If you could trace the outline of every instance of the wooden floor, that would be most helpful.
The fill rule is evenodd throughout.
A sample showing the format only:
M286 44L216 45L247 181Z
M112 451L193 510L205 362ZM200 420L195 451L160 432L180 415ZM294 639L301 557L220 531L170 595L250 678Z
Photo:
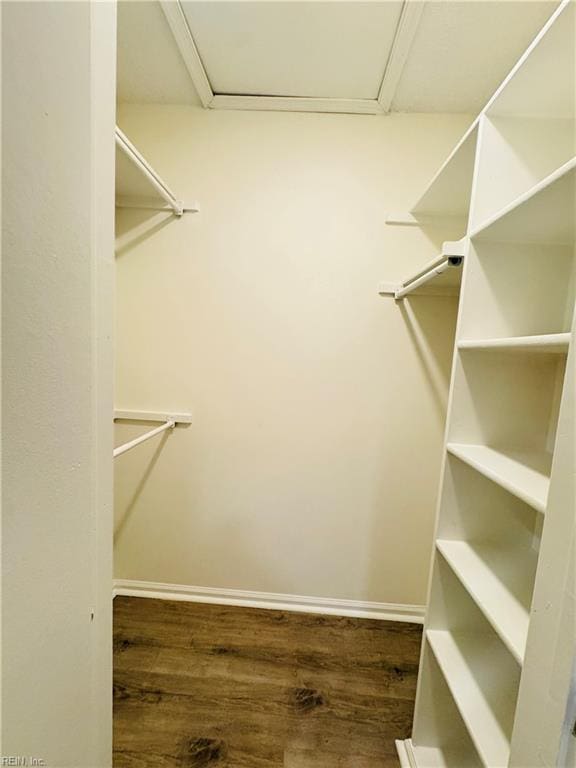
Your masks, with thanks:
M410 736L421 635L418 625L134 598L117 597L114 602L114 768L228 767L235 768L386 768L398 766L393 740Z

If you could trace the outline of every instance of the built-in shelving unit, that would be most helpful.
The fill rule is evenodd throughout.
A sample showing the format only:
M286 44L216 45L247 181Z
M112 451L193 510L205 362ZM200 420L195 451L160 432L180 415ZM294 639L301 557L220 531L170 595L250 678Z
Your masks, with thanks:
M186 212L194 212L198 210L197 205L187 205L180 201L150 164L121 130L116 126L116 207L135 208L168 211L179 217Z
M556 563L555 553L574 537L576 512L574 476L576 351L573 344L576 259L575 2L564 0L403 221L399 215L390 221L426 225L430 217L465 221L462 284L428 610L426 619L412 739L397 744L402 765L414 768L481 766L488 768L525 768L529 764L556 765L565 713L557 700L559 686L568 690L569 678L558 680L558 664L571 665L576 639L560 642L567 563Z

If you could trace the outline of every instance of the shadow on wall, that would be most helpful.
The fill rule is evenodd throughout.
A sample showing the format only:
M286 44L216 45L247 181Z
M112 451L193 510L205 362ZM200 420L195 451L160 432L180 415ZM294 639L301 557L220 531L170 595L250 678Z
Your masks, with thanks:
M120 257L146 240L172 222L176 218L174 214L170 212L146 210L130 210L127 216L127 210L123 209L123 216L116 216L116 232L115 251L116 257Z
M390 548L390 539L396 540L399 551L413 564L412 584L415 606L425 603L442 454L458 307L458 298L414 295L396 303L400 312L419 365L430 386L431 398L411 404L413 408L429 409L433 405L437 448L422 444L423 434L431 440L429 430L418 431L419 420L415 421L413 434L406 435L395 455L395 472L390 467L382 466L381 479L374 503L370 542L371 551L367 561L371 566L366 576L366 591L372 594L394 592L394 584L390 588L382 582L382 552ZM401 522L415 516L411 503L423 508L418 517L429 530L429 537L416 537L426 543L426 549L414 550L414 534ZM391 416L390 434L395 434L396 430L405 428L406 421L401 413L394 412ZM401 492L390 487L411 475L416 479L412 487ZM405 508L390 508L390 498L404 498ZM420 455L434 457L426 464L421 464ZM422 420L431 418L429 412L422 411ZM406 465L412 465L411 474L406 474ZM394 568L391 564L389 577L393 578ZM396 386L403 387L401 377Z
M447 412L447 395L450 379L452 360L452 354L446 355L447 342L453 351L455 332L455 317L457 312L458 298L423 296L413 296L398 302L399 309L405 321L407 329L416 352L423 372L429 382L434 398L438 418L445 424ZM454 307L454 325L450 330L442 329L442 333L438 334L437 309L437 301L450 302ZM446 333L450 334L447 340Z
M396 303L421 365L421 369L431 388L434 398L437 416L443 427L447 413L447 398L449 389L458 307L458 297L413 294ZM429 261L441 252L443 242L456 239L457 235L448 233L445 228L430 226L424 226L417 228L428 243L428 248L419 247L419 252L430 252ZM425 261L407 270L408 274L425 265ZM405 279L407 275L403 274L400 279ZM391 301L395 299L384 299Z
M252 590L251 584L262 584L268 574L273 573L277 562L273 552L261 547L255 548L258 529L247 517L213 515L200 508L193 499L199 485L198 479L207 469L200 463L194 462L197 476L184 495L170 495L165 506L157 501L158 486L154 487L155 480L173 460L169 444L170 435L165 433L150 453L131 451L124 460L133 463L131 468L120 467L120 472L127 469L130 478L121 497L115 496L114 548L121 548L120 564L115 563L114 578L182 585L203 591L210 596L212 590ZM182 576L182 562L193 562L202 569L207 561L211 561L215 571L208 583L196 581L194 577ZM231 552L219 548L219 542L233 541L234 561L245 586L230 583L227 559ZM182 521L193 520L195 535L191 540L188 526L175 530L173 520ZM143 539L141 533L147 527L155 532L153 537ZM162 535L162 527L166 524L169 534L166 540ZM210 545L206 546L208 532Z
M141 496L145 489L147 482L155 467L158 461L169 436L166 432L161 437L150 459L145 467L135 488L128 502L122 508L121 516L118 516L118 505L116 505L116 514L114 524L114 546L121 536L125 527L128 523ZM117 457L116 462L121 461L121 457Z

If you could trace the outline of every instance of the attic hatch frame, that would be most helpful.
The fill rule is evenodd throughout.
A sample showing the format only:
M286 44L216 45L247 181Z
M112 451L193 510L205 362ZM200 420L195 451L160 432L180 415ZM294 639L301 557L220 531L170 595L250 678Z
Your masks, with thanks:
M318 98L310 97L266 96L215 94L212 87L189 25L179 0L158 0L161 6L187 70L204 108L209 109L284 111L361 114L387 114L390 110L403 69L411 49L424 7L423 0L404 0L377 99Z

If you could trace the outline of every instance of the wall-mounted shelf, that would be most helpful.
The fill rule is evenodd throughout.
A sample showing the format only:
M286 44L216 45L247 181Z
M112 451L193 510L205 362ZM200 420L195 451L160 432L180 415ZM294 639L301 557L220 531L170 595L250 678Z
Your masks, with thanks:
M453 237L463 237L466 232L471 195L474 164L478 131L478 120L476 120L434 176L419 199L409 211L404 213L391 213L385 218L388 225L413 226L426 226L441 225L447 228Z
M177 424L188 424L192 423L192 414L188 412L175 412L165 411L161 412L126 410L117 410L114 411L114 421L152 422L156 422L172 420Z
M170 212L179 217L185 213L198 211L198 207L194 204L188 205L179 200L149 163L120 129L116 126L116 207L157 210Z
M113 449L113 457L115 458L125 453L146 441L168 430L174 429L177 425L190 424L192 420L191 413L179 413L130 411L116 410L114 413L114 421L149 422L162 422L162 424L130 441L119 446Z
M392 295L396 300L400 300L413 293L424 295L447 296L455 296L459 294L461 278L461 268L465 251L465 241L447 241L443 243L441 255L427 264L422 268L409 276L399 283L380 283L378 291L382 295Z

